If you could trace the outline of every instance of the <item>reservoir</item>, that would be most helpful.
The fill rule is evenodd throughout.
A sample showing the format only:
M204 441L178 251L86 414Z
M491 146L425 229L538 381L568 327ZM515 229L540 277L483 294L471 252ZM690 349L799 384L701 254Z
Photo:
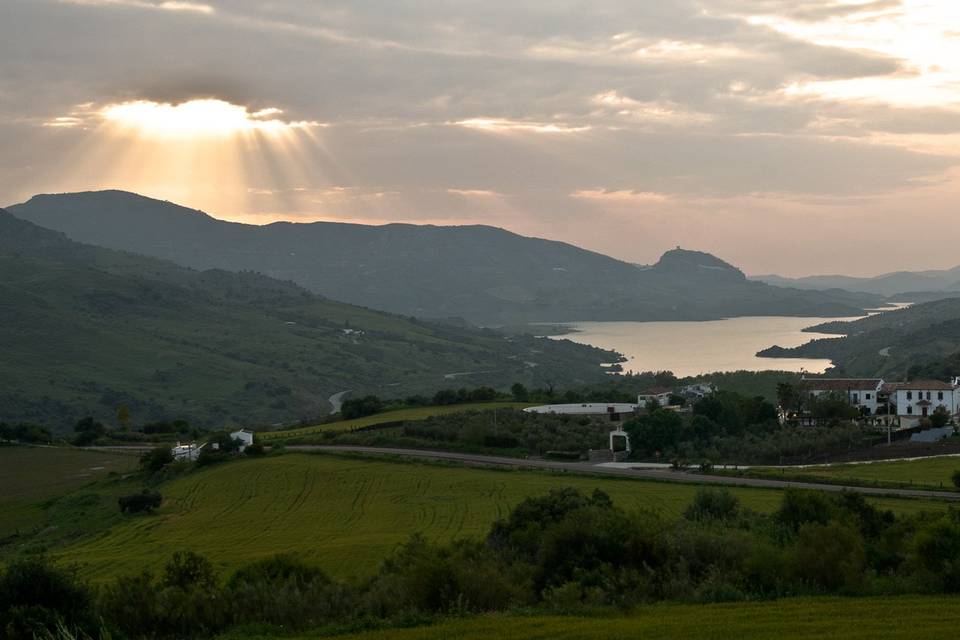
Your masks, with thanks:
M740 317L715 321L692 322L583 322L566 324L576 332L556 337L616 351L628 358L622 364L624 373L669 370L682 377L705 373L744 370L751 371L774 370L815 373L823 373L831 364L830 360L756 358L756 352L771 346L796 347L816 338L835 337L816 333L804 333L802 329L828 321L853 320L857 318Z

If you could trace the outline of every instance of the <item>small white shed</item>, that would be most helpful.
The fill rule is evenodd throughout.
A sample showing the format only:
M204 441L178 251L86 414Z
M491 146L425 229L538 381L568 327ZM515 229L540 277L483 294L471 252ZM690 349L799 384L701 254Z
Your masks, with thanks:
M245 429L229 433L232 440L240 440L242 444L240 445L239 450L242 453L246 448L254 443L254 432Z

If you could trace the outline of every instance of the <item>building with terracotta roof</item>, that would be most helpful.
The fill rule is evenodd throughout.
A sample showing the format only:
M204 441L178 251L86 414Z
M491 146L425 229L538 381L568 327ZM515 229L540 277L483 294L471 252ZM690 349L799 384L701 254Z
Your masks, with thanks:
M878 409L883 403L881 399L881 390L885 384L883 380L878 378L813 378L803 377L800 388L810 397L818 397L830 394L842 394L846 396L851 405L857 408L863 413L870 415L876 414Z
M960 390L957 386L956 381L949 383L937 380L916 380L911 382L895 383L890 384L890 401L896 408L896 414L904 418L920 418L928 416L941 407L947 410L950 415L955 415L960 407Z

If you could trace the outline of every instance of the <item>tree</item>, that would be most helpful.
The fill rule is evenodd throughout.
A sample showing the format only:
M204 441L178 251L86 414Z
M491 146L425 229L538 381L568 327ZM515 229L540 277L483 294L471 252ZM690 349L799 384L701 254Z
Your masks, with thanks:
M726 488L702 488L697 491L693 502L684 513L686 519L695 521L724 520L734 517L739 512L739 500Z
M77 434L74 439L73 444L77 446L88 446L92 444L99 438L106 434L106 429L103 424L95 420L91 417L85 417L77 422L74 427L74 432Z
M529 392L527 388L521 383L517 382L511 386L511 393L515 401L520 402L527 402L529 399Z
M353 419L376 414L383 410L383 403L380 398L374 395L368 395L360 398L349 399L343 402L340 413L343 419Z
M118 504L122 513L149 513L160 506L162 502L162 495L158 492L145 489L142 492L119 497Z
M935 428L941 428L947 426L951 420L950 412L943 406L938 406L934 411L930 417L931 426Z
M863 540L858 531L838 522L831 522L826 524L810 523L803 525L800 529L796 541L791 550L791 560L790 565L794 576L802 582L835 591L858 586L862 583L866 566L866 557Z
M212 563L205 557L191 551L177 551L165 565L162 586L167 587L177 587L184 590L189 590L193 588L210 588L216 586L216 575Z
M787 412L798 411L800 408L800 403L801 395L793 384L786 382L781 382L777 384L777 400L780 408Z
M674 451L680 443L683 425L682 419L677 412L665 409L657 409L647 415L629 421L623 426L630 436L631 442L635 450L649 454L655 451Z
M154 473L160 470L168 464L174 462L174 456L170 448L166 446L158 446L143 454L140 460L141 468L149 472Z
M129 410L125 405L121 405L117 411L117 418L118 422L122 427L125 431L129 430L129 426L131 418L131 415Z

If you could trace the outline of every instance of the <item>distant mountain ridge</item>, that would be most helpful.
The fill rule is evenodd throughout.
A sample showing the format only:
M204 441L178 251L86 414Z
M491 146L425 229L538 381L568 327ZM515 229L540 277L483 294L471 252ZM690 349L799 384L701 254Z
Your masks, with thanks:
M434 324L330 301L295 285L256 274L214 270L199 272L164 260L78 243L59 233L0 212L0 422L35 421L52 426L65 426L88 414L113 423L121 406L129 410L135 422L179 418L207 426L282 424L327 413L331 394L348 389L395 398L455 386L507 386L516 380L531 385L552 384L559 379L570 385L606 380L603 364L616 359L616 354L567 341L505 335L493 331Z
M811 276L798 278L788 278L776 275L767 275L751 276L752 280L766 283L774 286L793 287L811 290L820 290L836 288L891 297L906 294L933 292L960 292L960 265L951 269L941 270L930 270L913 272L907 271L894 272L873 277L856 277L837 275Z
M525 237L498 228L483 226L440 227L397 224L378 226L325 222L303 223L280 222L261 227L218 220L200 211L119 191L36 196L8 210L18 217L64 233L75 240L167 259L197 269L249 270L296 283L332 299L411 316L430 318L462 317L473 323L491 325L525 322L563 322L583 320L700 320L749 315L852 316L881 301L881 297L840 291L808 291L780 288L748 280L740 270L707 253L677 249L666 253L655 265L640 267L561 242Z

